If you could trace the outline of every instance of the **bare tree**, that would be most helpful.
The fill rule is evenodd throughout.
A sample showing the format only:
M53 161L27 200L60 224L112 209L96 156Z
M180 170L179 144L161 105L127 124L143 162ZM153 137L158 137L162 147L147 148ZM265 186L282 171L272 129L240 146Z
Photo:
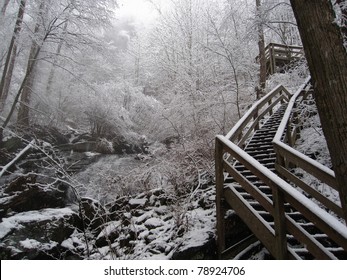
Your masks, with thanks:
M257 99L261 99L259 98L264 95L264 92L266 84L266 67L265 46L265 40L263 23L262 14L262 9L261 0L256 0L257 22L258 39L259 59L260 68L259 69L259 84L256 90L256 95Z
M218 47L218 49L211 47L207 45L204 47L213 53L218 55L224 58L228 63L230 67L235 84L236 101L235 104L237 108L237 113L239 118L241 118L240 97L240 87L239 76L235 58L235 54L234 54L231 46L227 43L228 36L223 36L220 29L217 24L208 12L208 16L212 30L213 34L217 41L216 43ZM238 28L234 25L235 31ZM236 31L236 38L238 35Z
M291 0L292 7L297 21L309 67L312 77L318 111L320 116L323 131L326 138L332 161L333 167L339 187L340 197L345 219L347 222L347 117L347 53L344 47L342 34L340 29L335 20L335 14L331 2L326 0Z
M116 4L116 0L88 1L79 2L74 0L64 1L52 2L44 1L38 2L39 8L36 8L38 14L36 23L33 31L30 31L30 19L35 16L30 14L25 31L31 33L32 43L28 51L23 45L23 54L28 53L28 57L24 72L25 74L14 101L9 114L2 126L1 131L6 127L16 108L17 102L20 101L17 123L21 125L29 125L29 117L31 94L33 88L42 77L36 79L34 74L37 70L38 59L51 63L54 67L59 67L57 57L61 56L70 64L75 62L73 56L80 47L85 48L93 45L98 46L98 40L95 35L100 29L110 22L110 16L112 12L112 5ZM3 108L11 82L11 78L15 57L11 55L16 49L15 40L18 36L23 18L24 12L24 8L26 1L22 0L19 11L14 33L7 56L7 59L2 78L0 95L1 105ZM63 42L65 42L71 55L61 55ZM55 46L57 46L55 56L48 50ZM31 7L30 11L35 13L35 2L33 2ZM52 81L54 73L49 76L49 83ZM43 6L47 7L43 12ZM71 28L68 28L69 21ZM69 71L66 67L65 70Z
M14 67L17 53L17 45L16 41L18 37L22 27L23 18L25 9L26 0L21 0L14 29L13 34L7 53L6 61L4 67L0 84L0 112L2 111L7 98L11 82ZM5 1L3 9L6 9L5 5L7 5L9 1Z
M42 35L43 24L42 21L45 8L45 1L41 0L39 7L38 18L37 16L34 32L30 51L27 66L27 70L26 72L28 76L24 78L25 83L21 89L20 96L20 105L18 110L17 121L17 125L22 126L29 127L29 108L32 90L34 82L35 68L37 64L37 60L36 59L42 47L42 45L47 36L45 38L39 39Z

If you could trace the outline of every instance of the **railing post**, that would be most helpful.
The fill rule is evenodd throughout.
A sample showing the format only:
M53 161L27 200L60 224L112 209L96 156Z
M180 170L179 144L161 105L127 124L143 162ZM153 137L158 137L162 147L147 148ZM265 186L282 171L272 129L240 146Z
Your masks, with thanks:
M269 112L269 115L272 116L273 114L273 109L271 108ZM271 106L272 102L272 97L268 102L268 106Z
M286 230L285 215L285 210L283 193L281 192L277 186L274 186L273 191L272 189L273 194L274 214L275 239L276 245L276 256L274 256L278 259L288 259L287 246Z
M286 133L288 144L291 147L293 147L293 143L294 144L292 140L291 131L291 126L290 122L291 124L290 119L287 124Z
M285 93L287 93L282 89L280 92L280 96ZM284 102L284 98L282 98L280 102L280 104L284 104L285 100ZM289 97L289 99L290 99L290 98Z
M259 114L259 109L257 105L256 111L253 117L253 121L256 121L257 120L257 122L254 128L254 130L258 130L259 128L259 122L257 119Z
M271 74L274 74L276 71L276 60L275 47L272 43L271 50L271 54L270 56L272 57L271 64L272 64L271 67Z
M225 223L224 218L225 214L225 210L223 206L224 196L224 185L223 162L223 146L217 137L215 143L215 174L216 180L215 178L216 186L216 218L217 226L216 224L217 234L217 240L218 258L221 259L222 253L225 249Z

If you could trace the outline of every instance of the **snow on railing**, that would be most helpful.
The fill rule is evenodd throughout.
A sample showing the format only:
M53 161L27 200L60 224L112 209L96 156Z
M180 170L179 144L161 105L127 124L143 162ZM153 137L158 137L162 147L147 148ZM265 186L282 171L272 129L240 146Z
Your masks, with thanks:
M331 229L335 231L345 239L346 247L347 245L347 230L346 226L339 221L333 216L329 213L320 208L318 205L294 188L288 183L277 175L264 166L258 161L251 156L246 152L225 137L220 135L216 135L216 140L220 142L223 146L225 150L229 153L236 159L247 167L250 171L254 171L264 182L269 182L280 189L285 195L285 196L289 196L297 201L301 206L299 207L306 210L302 212L308 211L318 218L322 219Z
M240 183L247 191L251 190L252 196L266 209L272 214L274 218L276 235L274 237L274 242L276 242L275 251L272 252L276 258L286 257L287 252L296 258L292 250L287 245L286 233L288 232L301 242L307 245L308 251L313 250L318 257L323 258L336 258L331 252L316 240L310 236L308 232L302 231L296 223L284 210L284 203L288 203L301 213L324 233L347 251L347 227L334 216L326 211L287 182L271 171L250 155L241 148L249 135L258 128L260 119L268 113L272 114L273 103L279 102L283 102L283 92L290 96L292 95L282 86L278 86L252 106L249 110L238 122L226 136L216 135L216 193L217 215L217 233L222 233L218 238L218 245L219 251L225 245L222 240L224 236L223 227L223 216L217 214L222 212L222 207L224 177L223 173L226 171L232 176L233 172L236 176L234 179ZM289 146L280 141L286 128L291 128L287 125L296 100L303 92L309 84L310 79L309 77L290 100L283 119L273 142L276 147L279 154L283 151L287 152L287 157L295 163L294 157L305 161L311 170L319 170L319 173L324 172L325 182L329 182L335 187L335 178L332 170L303 155ZM273 197L273 203L270 203L259 194L257 186L250 182L237 171L230 163L236 161L241 163L256 176L265 183L272 189ZM275 101L271 101L279 92L280 94ZM262 113L258 114L261 108ZM264 106L268 103L268 107ZM267 108L271 106L271 110ZM315 171L311 172L315 175ZM336 210L335 206L332 210Z
M345 219L343 212L342 207L326 197L299 178L288 169L288 166L300 168L323 183L338 191L338 185L336 180L334 171L291 147L294 143L296 139L292 139L292 137L296 138L296 133L297 125L294 124L291 116L296 103L301 95L305 95L309 89L310 76L292 97L289 102L285 113L273 141L274 148L277 156L276 170L283 176L317 200L330 210L331 210L341 218ZM281 139L285 132L286 134L286 144Z
M233 142L238 139L238 144L239 146L243 145L249 135L255 130L259 128L259 122L268 112L271 116L273 107L280 102L283 102L283 100L289 100L292 95L283 85L279 85L272 90L267 94L256 102L253 105L245 114L234 126L225 137L229 139ZM246 131L244 132L244 128Z
M296 238L307 244L307 248L315 248L315 254L319 254L320 258L336 259L336 257L326 248L310 236L309 232L298 230L296 223L284 210L284 204L288 203L301 213L321 230L325 234L347 251L347 230L346 226L329 213L324 210L284 180L264 166L262 164L224 136L218 135L216 138L216 151L216 163L216 170L228 170L229 161L223 160L223 154L226 153L233 158L242 164L255 175L272 189L273 197L272 210L268 213L273 213L274 221L274 227L276 232L274 236L275 248L283 248L276 251L271 252L275 257L280 259L288 257L286 251L291 252L287 247L286 233L288 232ZM221 183L221 175L216 174L217 202L217 214L221 207L218 201L223 195L223 182ZM270 206L263 203L261 197L252 195L266 210ZM251 184L247 187L253 187L256 193L257 186Z

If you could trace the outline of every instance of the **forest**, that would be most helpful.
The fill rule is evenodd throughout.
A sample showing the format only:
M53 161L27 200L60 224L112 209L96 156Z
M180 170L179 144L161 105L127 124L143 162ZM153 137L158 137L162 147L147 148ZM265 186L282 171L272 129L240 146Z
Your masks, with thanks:
M267 73L265 58L262 54L269 43L276 43L287 46L303 46L290 0L261 1L257 0L138 0L145 9L128 14L123 12L127 5L126 0L77 1L73 0L1 0L0 5L0 78L0 197L0 259L97 259L194 258L203 249L205 258L215 258L214 159L216 134L225 135L254 103L280 83L294 93L310 74L309 67L304 56L276 69L272 76ZM341 31L345 32L346 1L332 1ZM266 255L265 249L261 249L258 257Z

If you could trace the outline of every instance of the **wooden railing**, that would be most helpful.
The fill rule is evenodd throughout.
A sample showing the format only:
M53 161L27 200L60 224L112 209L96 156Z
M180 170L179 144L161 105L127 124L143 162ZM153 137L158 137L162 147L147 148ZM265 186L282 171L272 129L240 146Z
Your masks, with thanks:
M272 116L274 107L280 103L284 102L288 102L291 97L290 92L286 88L281 85L279 85L265 96L256 102L247 112L237 123L232 129L225 137L231 141L236 143L240 147L244 145L251 134L255 132L261 126L260 121L264 119L267 115Z
M303 48L300 46L285 45L281 44L274 43L270 43L266 46L265 50L265 54L267 65L267 73L269 74L273 74L277 71L276 67L282 67L287 64L294 60L297 60L304 56Z
M256 227L255 234L275 258L280 259L294 258L298 260L299 256L287 244L287 234L291 234L294 238L306 246L307 250L318 259L337 259L334 255L295 222L285 211L285 204L289 204L304 216L337 244L347 251L347 228L344 224L304 195L290 184L298 185L305 190L307 186L290 176L285 166L289 163L299 165L306 170L324 182L336 187L336 181L332 171L310 159L301 155L288 145L280 141L286 127L287 133L286 142L295 141L295 122L290 113L295 103L297 96L307 94L307 88L309 80L308 79L291 100L274 142L278 156L277 169L284 178L280 177L261 164L246 152L242 148L248 138L260 125L260 121L267 113L272 114L272 109L277 103L288 99L289 93L284 87L279 86L256 103L251 108L226 136L218 135L216 139L215 162L216 172L217 239L219 255L225 250L225 240L223 206L223 201L229 194L224 187L225 171L237 182L267 211L274 217L274 229L266 224ZM237 171L233 164L238 161L270 187L272 191L272 201L245 177ZM341 214L339 206L325 203L329 209ZM257 215L246 209L251 213L247 216L251 219L257 219ZM321 197L319 201L326 202ZM237 198L234 203L239 203Z
M293 146L298 136L301 125L295 109L299 100L305 100L310 93L312 93L308 84L309 80L307 80L303 86L294 94L289 103L288 107L273 141L274 148L277 156L276 167L277 172L286 179L302 190L310 196L320 202L323 206L332 211L340 218L347 222L347 217L345 217L341 205L344 199L340 199L340 205L326 197L314 188L306 183L292 172L290 171L294 168L299 168L303 171L325 184L326 188L339 192L339 188L335 176L334 171L294 149ZM284 133L286 135L282 142L281 138Z

